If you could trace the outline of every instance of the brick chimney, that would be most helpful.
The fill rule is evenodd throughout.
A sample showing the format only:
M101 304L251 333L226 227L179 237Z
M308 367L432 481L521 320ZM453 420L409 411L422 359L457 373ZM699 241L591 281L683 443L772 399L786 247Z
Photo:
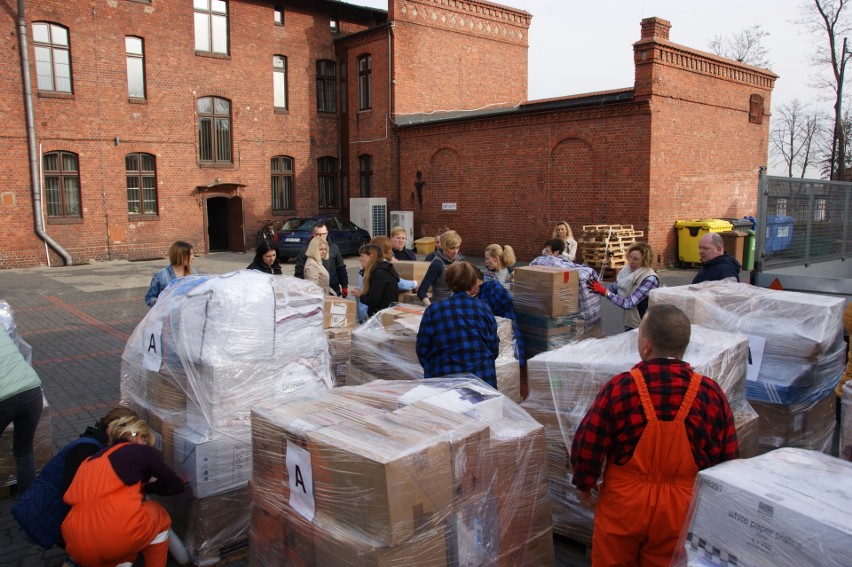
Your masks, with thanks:
M651 18L646 18L641 21L641 40L645 40L649 39L667 41L669 40L669 32L672 24L668 21L657 17L649 17Z

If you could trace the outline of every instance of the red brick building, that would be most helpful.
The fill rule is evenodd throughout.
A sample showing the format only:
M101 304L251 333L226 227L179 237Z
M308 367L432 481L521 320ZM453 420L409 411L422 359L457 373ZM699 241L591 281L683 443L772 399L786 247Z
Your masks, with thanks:
M0 14L8 56L0 62L0 144L7 161L0 174L0 267L162 256L174 239L188 240L201 252L250 248L262 220L347 211L350 196L387 197L389 209L414 210L416 234L431 235L440 223L459 229L467 254L477 257L488 243L513 244L523 260L534 254L556 220L566 219L577 229L585 223L635 224L670 264L676 256L673 223L676 219L753 213L757 167L766 163L769 100L774 74L669 43L667 21L647 19L634 49L636 80L632 88L544 101L527 101L527 37L531 15L523 11L476 0L390 0L387 12L325 0L195 0L191 3L159 0L29 0L22 21L12 9ZM424 184L422 206L412 194L418 172ZM21 49L26 49L27 76L22 74Z

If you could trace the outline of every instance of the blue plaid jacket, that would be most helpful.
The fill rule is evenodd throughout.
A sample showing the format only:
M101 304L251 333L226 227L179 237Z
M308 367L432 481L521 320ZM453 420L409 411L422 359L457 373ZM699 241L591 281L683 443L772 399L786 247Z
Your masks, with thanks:
M462 292L453 294L449 299L429 306L423 315L416 341L416 351L424 372L424 378L440 377L462 373L471 373L496 388L496 375L495 360L499 353L499 341L496 321L490 308L483 302Z
M519 327L516 318L513 301L509 293L500 283L497 279L491 279L481 284L477 297L488 305L494 315L508 319L512 321L514 344L515 342L515 357L519 362L520 366L524 366L525 362L523 341Z

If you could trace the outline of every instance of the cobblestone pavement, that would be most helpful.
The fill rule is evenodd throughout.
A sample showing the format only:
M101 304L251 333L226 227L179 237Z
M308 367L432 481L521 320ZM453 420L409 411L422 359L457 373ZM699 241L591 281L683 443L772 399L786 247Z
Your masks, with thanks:
M12 306L19 332L33 347L33 365L40 375L51 410L53 445L57 451L119 402L120 359L124 346L134 328L147 312L143 298L153 273L168 262L161 260L140 262L114 261L67 267L0 270L0 297ZM0 500L0 566L53 567L63 564L64 553L57 548L46 552L25 540L10 513L13 498L7 497ZM219 274L243 268L250 263L253 255L222 252L199 257L193 263L200 273ZM574 567L589 565L581 549L557 537L557 566ZM604 330L610 335L622 330L620 311L604 302ZM690 282L695 272L675 270L661 273L661 278L668 286ZM357 281L358 257L348 257L346 261L351 281ZM283 265L284 273L292 276L293 262ZM248 565L245 559L229 563L234 566Z

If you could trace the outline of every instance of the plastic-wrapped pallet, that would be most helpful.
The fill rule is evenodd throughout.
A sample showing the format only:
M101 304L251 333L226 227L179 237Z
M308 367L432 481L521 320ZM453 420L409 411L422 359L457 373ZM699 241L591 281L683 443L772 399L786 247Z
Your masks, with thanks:
M841 424L839 453L839 457L848 461L852 461L852 382L846 382L842 388L841 407Z
M708 561L714 565L793 567L849 566L849 543L852 539L852 509L848 504L852 498L852 463L817 452L793 448L783 448L751 459L729 461L699 472L687 520L673 565L702 565L695 560Z
M844 369L846 348L843 336L844 299L823 296L765 289L741 283L723 282L706 282L696 285L662 288L651 291L650 304L665 303L677 305L686 312L692 323L716 329L739 332L749 336L754 363L747 382L747 398L760 416L759 446L763 452L787 445L823 451L830 450L835 421L830 416L836 401L832 393Z
M246 270L215 277L195 276L180 279L167 289L130 336L122 357L121 384L122 402L139 411L158 435L157 445L167 463L190 481L189 497L197 499L191 505L181 504L173 513L185 516L186 509L203 511L209 521L209 511L218 507L227 511L228 521L220 530L207 527L206 520L180 523L189 533L178 533L188 544L193 559L217 554L215 550L247 538L250 508L245 490L251 475L251 430L249 422L251 406L262 401L278 400L294 392L332 387L328 340L323 329L323 295L312 282ZM225 499L228 505L216 504Z
M590 545L594 514L580 504L578 492L571 483L569 451L576 430L601 388L616 375L629 370L641 360L636 347L638 330L600 339L591 339L538 355L528 361L529 396L521 406L545 426L548 449L549 484L553 503L555 531ZM745 336L692 325L690 344L683 358L698 372L714 379L726 394L734 416L742 456L751 456L757 453L757 415L746 400L745 389L748 342Z
M283 403L258 405L252 410L253 454L251 550L253 566L309 565L319 567L478 566L544 567L554 564L549 498L545 481L544 429L508 398L471 376L424 380L376 380L363 385L289 396Z
M381 311L352 332L350 360L345 379L346 385L358 385L379 379L418 380L423 378L423 369L416 354L416 338L425 307L413 305L398 305ZM520 370L518 362L514 357L514 339L511 319L496 317L498 327L499 353L495 362L498 390L516 402L520 402Z

